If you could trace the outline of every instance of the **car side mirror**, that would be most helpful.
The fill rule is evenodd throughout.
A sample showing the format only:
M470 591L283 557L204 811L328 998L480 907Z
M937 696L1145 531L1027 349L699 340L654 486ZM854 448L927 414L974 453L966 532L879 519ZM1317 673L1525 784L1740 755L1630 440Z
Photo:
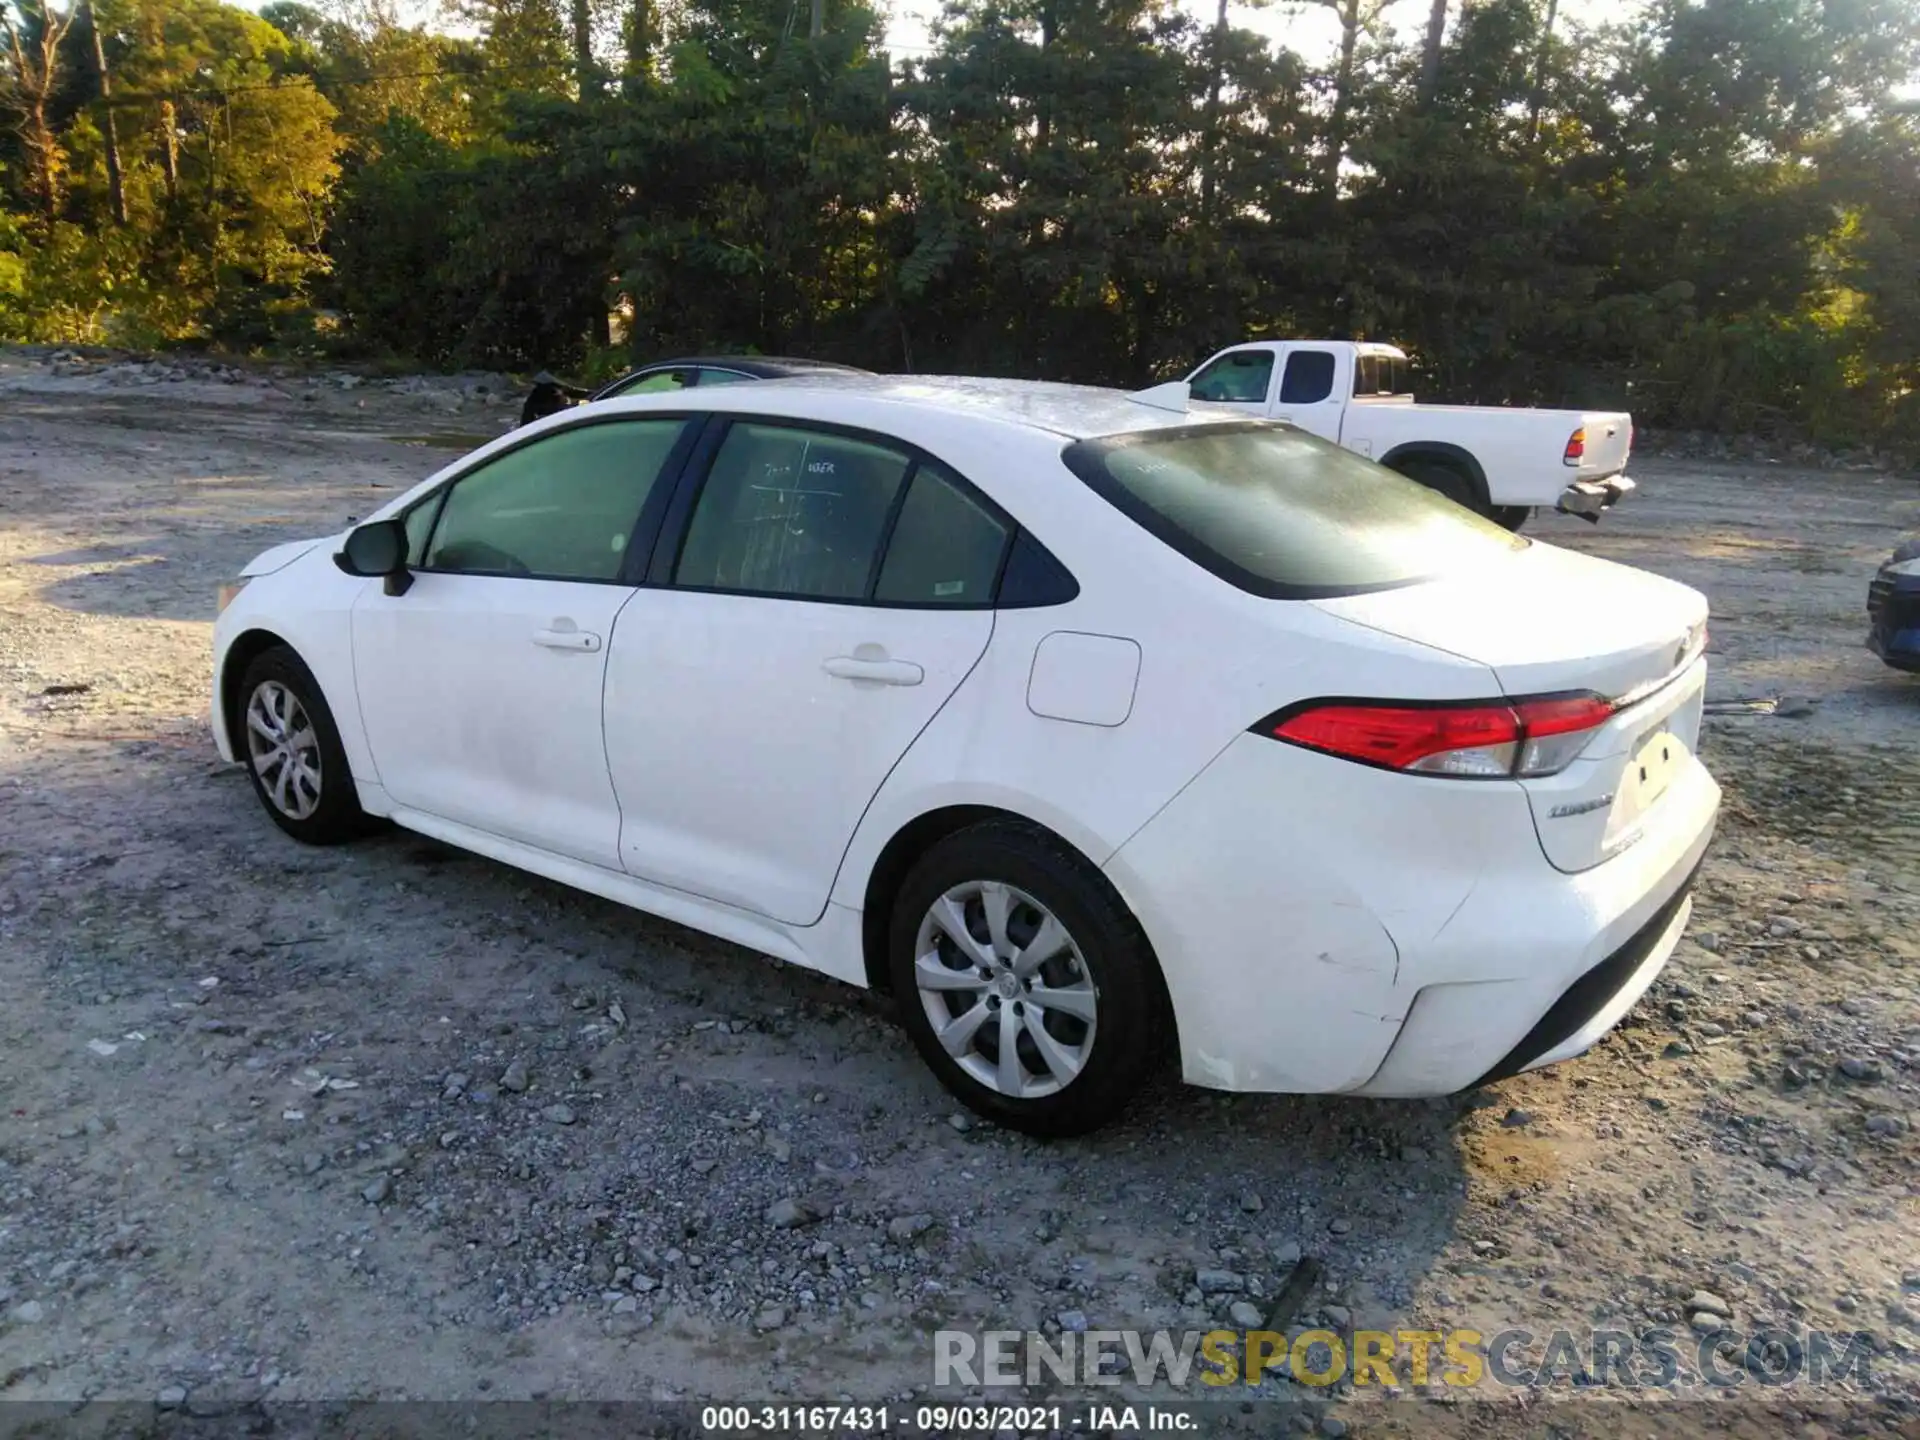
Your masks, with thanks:
M403 521L391 518L358 526L348 534L341 551L334 556L336 566L346 574L364 577L385 577L388 595L403 595L413 581L407 566L408 539Z

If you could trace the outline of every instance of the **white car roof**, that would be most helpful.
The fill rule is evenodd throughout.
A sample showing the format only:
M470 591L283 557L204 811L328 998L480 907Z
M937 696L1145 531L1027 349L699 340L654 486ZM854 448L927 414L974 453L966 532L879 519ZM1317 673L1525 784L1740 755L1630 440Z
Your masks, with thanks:
M1063 383L963 376L913 375L878 376L851 373L774 379L695 392L699 409L767 411L771 397L780 396L779 408L798 414L809 413L794 403L800 395L874 401L941 415L968 414L1072 439L1243 418L1234 411L1197 403L1182 412L1138 401L1121 390ZM682 408L689 402L686 394L677 391L672 398ZM818 419L834 419L830 407L818 413Z

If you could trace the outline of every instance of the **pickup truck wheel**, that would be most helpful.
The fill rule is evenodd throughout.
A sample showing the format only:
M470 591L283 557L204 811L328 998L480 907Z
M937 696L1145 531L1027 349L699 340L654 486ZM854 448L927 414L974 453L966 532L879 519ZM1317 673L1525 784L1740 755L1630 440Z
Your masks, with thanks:
M1470 475L1455 466L1431 459L1410 458L1398 463L1393 467L1408 478L1483 516L1490 516L1493 510L1480 495L1478 486Z
M1492 509L1490 518L1510 531L1518 532L1534 513L1532 506L1497 506Z

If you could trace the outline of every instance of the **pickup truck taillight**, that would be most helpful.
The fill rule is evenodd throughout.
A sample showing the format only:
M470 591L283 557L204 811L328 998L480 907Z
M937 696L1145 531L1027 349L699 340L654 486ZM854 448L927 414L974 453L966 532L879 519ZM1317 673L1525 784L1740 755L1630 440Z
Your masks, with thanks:
M1494 702L1424 704L1417 702L1338 701L1308 702L1267 718L1255 730L1295 745L1380 768L1434 776L1481 779L1530 778L1555 774L1567 767L1613 714L1616 706L1596 694L1581 692Z
M1586 441L1584 427L1574 429L1567 442L1563 454L1563 464L1570 466L1577 466L1584 456Z

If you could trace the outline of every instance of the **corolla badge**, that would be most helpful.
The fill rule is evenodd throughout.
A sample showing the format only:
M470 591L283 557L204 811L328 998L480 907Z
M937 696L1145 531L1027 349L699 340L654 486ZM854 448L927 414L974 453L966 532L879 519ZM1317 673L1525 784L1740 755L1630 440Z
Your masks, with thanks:
M1601 796L1588 800L1557 805L1550 809L1548 818L1569 818L1604 808L1612 804L1616 795L1610 792Z

